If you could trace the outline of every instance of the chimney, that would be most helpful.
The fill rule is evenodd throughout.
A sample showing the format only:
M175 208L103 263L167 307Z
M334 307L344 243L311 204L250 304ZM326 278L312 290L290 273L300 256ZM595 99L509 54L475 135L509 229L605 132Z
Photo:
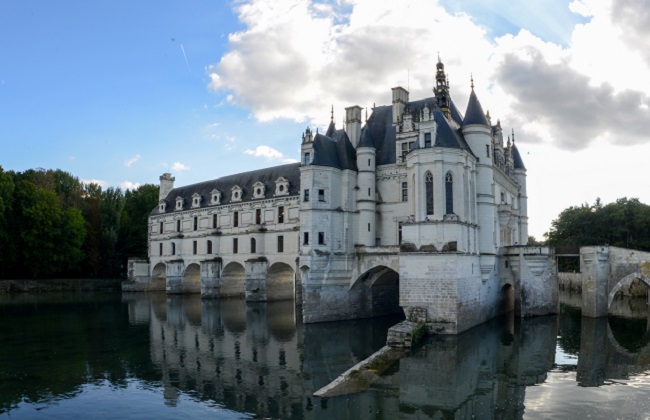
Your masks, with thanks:
M409 92L405 89L401 87L392 88L393 119L393 124L398 124L401 120L405 107L409 100Z
M159 201L164 200L173 188L175 179L170 173L165 173L159 177L160 181Z
M350 107L346 108L346 125L345 129L348 136L354 148L356 148L358 143L360 139L361 125L361 114L362 108L357 105Z

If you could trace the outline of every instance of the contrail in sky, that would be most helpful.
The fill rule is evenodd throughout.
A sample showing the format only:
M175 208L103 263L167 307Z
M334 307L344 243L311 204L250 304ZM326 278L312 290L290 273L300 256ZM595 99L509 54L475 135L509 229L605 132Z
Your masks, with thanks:
M181 49L185 60L188 71L190 71L189 64L184 48L182 44L180 44Z

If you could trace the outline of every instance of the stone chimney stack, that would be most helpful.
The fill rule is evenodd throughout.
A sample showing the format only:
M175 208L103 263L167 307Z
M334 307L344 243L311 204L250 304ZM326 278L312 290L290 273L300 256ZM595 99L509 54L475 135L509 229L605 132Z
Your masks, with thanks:
M401 87L392 88L393 119L393 124L397 124L400 123L405 107L409 100L409 92L405 89Z
M357 105L350 107L346 108L346 124L345 129L348 136L353 146L356 148L358 143L360 139L361 127L361 114L362 108Z
M164 200L173 188L175 179L170 173L165 173L159 177L160 181L159 201Z

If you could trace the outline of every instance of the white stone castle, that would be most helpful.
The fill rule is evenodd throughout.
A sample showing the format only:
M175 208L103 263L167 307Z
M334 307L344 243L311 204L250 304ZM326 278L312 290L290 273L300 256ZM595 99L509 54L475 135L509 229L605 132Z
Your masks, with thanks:
M433 97L412 101L404 87L392 88L392 105L375 106L363 125L361 106L346 107L345 129L336 129L333 119L324 135L307 129L301 139L301 162L233 175L174 189L171 174L161 175L160 204L149 217L149 272L152 284L163 284L168 293L201 292L205 298L244 296L249 300L295 299L301 305L305 323L374 316L403 310L408 319L427 323L431 331L454 334L511 309L522 315L555 312L557 297L550 286L555 270L547 248L528 248L526 170L512 134L505 142L499 120L494 125L472 90L464 117L451 99L442 61L438 61Z

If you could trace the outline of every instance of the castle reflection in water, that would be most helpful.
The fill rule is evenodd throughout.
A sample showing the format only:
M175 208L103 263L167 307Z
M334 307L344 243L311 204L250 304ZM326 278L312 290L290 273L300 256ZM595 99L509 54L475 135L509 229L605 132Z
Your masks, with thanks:
M287 418L346 418L431 416L437 418L522 418L526 409L526 387L544 383L551 372L575 371L575 378L582 387L600 386L609 381L626 378L650 369L650 355L646 320L626 321L620 328L612 318L581 318L578 311L564 305L562 316L538 317L515 323L513 318L497 319L456 336L434 336L423 346L401 360L364 393L321 400L311 394L384 345L386 329L395 323L395 319L369 320L303 325L292 302L258 303L252 304L237 300L203 300L189 296L125 295L130 323L149 324L151 358L161 372L166 405L176 405L180 392L234 410L262 417Z

